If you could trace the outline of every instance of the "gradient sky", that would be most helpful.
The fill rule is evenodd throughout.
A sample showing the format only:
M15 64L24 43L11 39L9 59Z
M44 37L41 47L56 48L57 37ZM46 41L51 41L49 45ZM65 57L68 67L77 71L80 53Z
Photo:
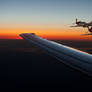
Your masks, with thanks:
M88 22L92 20L92 9L91 11L92 5L92 0L0 0L0 38L7 38L5 39L12 38L17 38L18 36L18 34L26 32L33 32L43 37L51 38L68 39L88 39L88 37L81 37L80 34L82 34L87 31L87 29L79 28L72 28L68 27L71 26L74 21L75 23L75 18L77 18L80 20L86 21ZM91 36L90 40L92 38Z

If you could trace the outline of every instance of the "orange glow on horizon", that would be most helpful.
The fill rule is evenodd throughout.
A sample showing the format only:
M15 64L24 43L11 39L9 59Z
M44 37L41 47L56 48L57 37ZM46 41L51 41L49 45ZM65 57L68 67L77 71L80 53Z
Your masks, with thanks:
M5 34L1 35L0 33L0 39L23 39L21 37L15 34L9 34L11 35L7 34L8 35Z
M60 29L62 28L59 29L55 28L57 29L53 28L46 28L48 29L44 28L27 28L29 29L25 28L24 29L22 28L0 28L0 32L1 30L0 35L0 39L22 39L19 35L19 34L24 33L34 33L39 36L47 39L53 39L60 40L58 39L63 40L92 40L92 38L90 35L89 37L87 36L83 37L85 36L80 36L80 34L82 34L80 30L81 29L77 29L75 32L75 30L66 28L67 29L64 28Z
M56 35L50 34L37 34L37 33L35 34L43 38L49 39L62 40L92 40L92 39L88 39L88 37L85 37L85 38L79 35L73 35L75 36L71 35L67 35L57 34ZM23 39L18 35L20 34L0 34L0 39Z

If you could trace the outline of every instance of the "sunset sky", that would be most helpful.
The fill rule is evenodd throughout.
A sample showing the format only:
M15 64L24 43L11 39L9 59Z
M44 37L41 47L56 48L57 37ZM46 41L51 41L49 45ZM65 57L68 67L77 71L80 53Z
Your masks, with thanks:
M21 33L35 33L40 36L43 37L53 39L51 38L58 39L71 39L76 40L76 39L80 40L87 39L92 39L92 37L90 36L80 36L80 34L84 34L87 30L88 29L78 28L71 28L72 23L74 23L76 18L77 18L80 20L89 22L92 21L92 0L0 0L0 39L19 39L18 35Z

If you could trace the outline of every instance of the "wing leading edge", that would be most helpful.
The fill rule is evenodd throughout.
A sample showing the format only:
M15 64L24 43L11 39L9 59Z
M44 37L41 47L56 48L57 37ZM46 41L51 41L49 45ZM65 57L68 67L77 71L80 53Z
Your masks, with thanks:
M22 33L24 34L20 34L20 36L31 43L37 47L38 47L44 50L49 54L50 54L50 55L55 57L63 63L68 65L71 66L71 67L81 71L82 72L83 72L91 76L92 76L92 55L78 50L72 48L61 44L57 43L53 41L47 40L39 37L33 33Z

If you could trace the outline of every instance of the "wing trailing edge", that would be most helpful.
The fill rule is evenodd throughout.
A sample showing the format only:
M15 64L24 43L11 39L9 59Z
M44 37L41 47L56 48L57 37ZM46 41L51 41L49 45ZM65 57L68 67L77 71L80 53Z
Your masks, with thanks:
M79 50L74 49L70 47L57 43L53 41L47 40L39 37L33 33L24 33L19 35L21 36L21 37L28 41L32 44L35 45L35 46L40 48L47 52L47 53L61 61L61 62L70 66L71 67L81 71L82 72L91 76L92 76L92 55Z

